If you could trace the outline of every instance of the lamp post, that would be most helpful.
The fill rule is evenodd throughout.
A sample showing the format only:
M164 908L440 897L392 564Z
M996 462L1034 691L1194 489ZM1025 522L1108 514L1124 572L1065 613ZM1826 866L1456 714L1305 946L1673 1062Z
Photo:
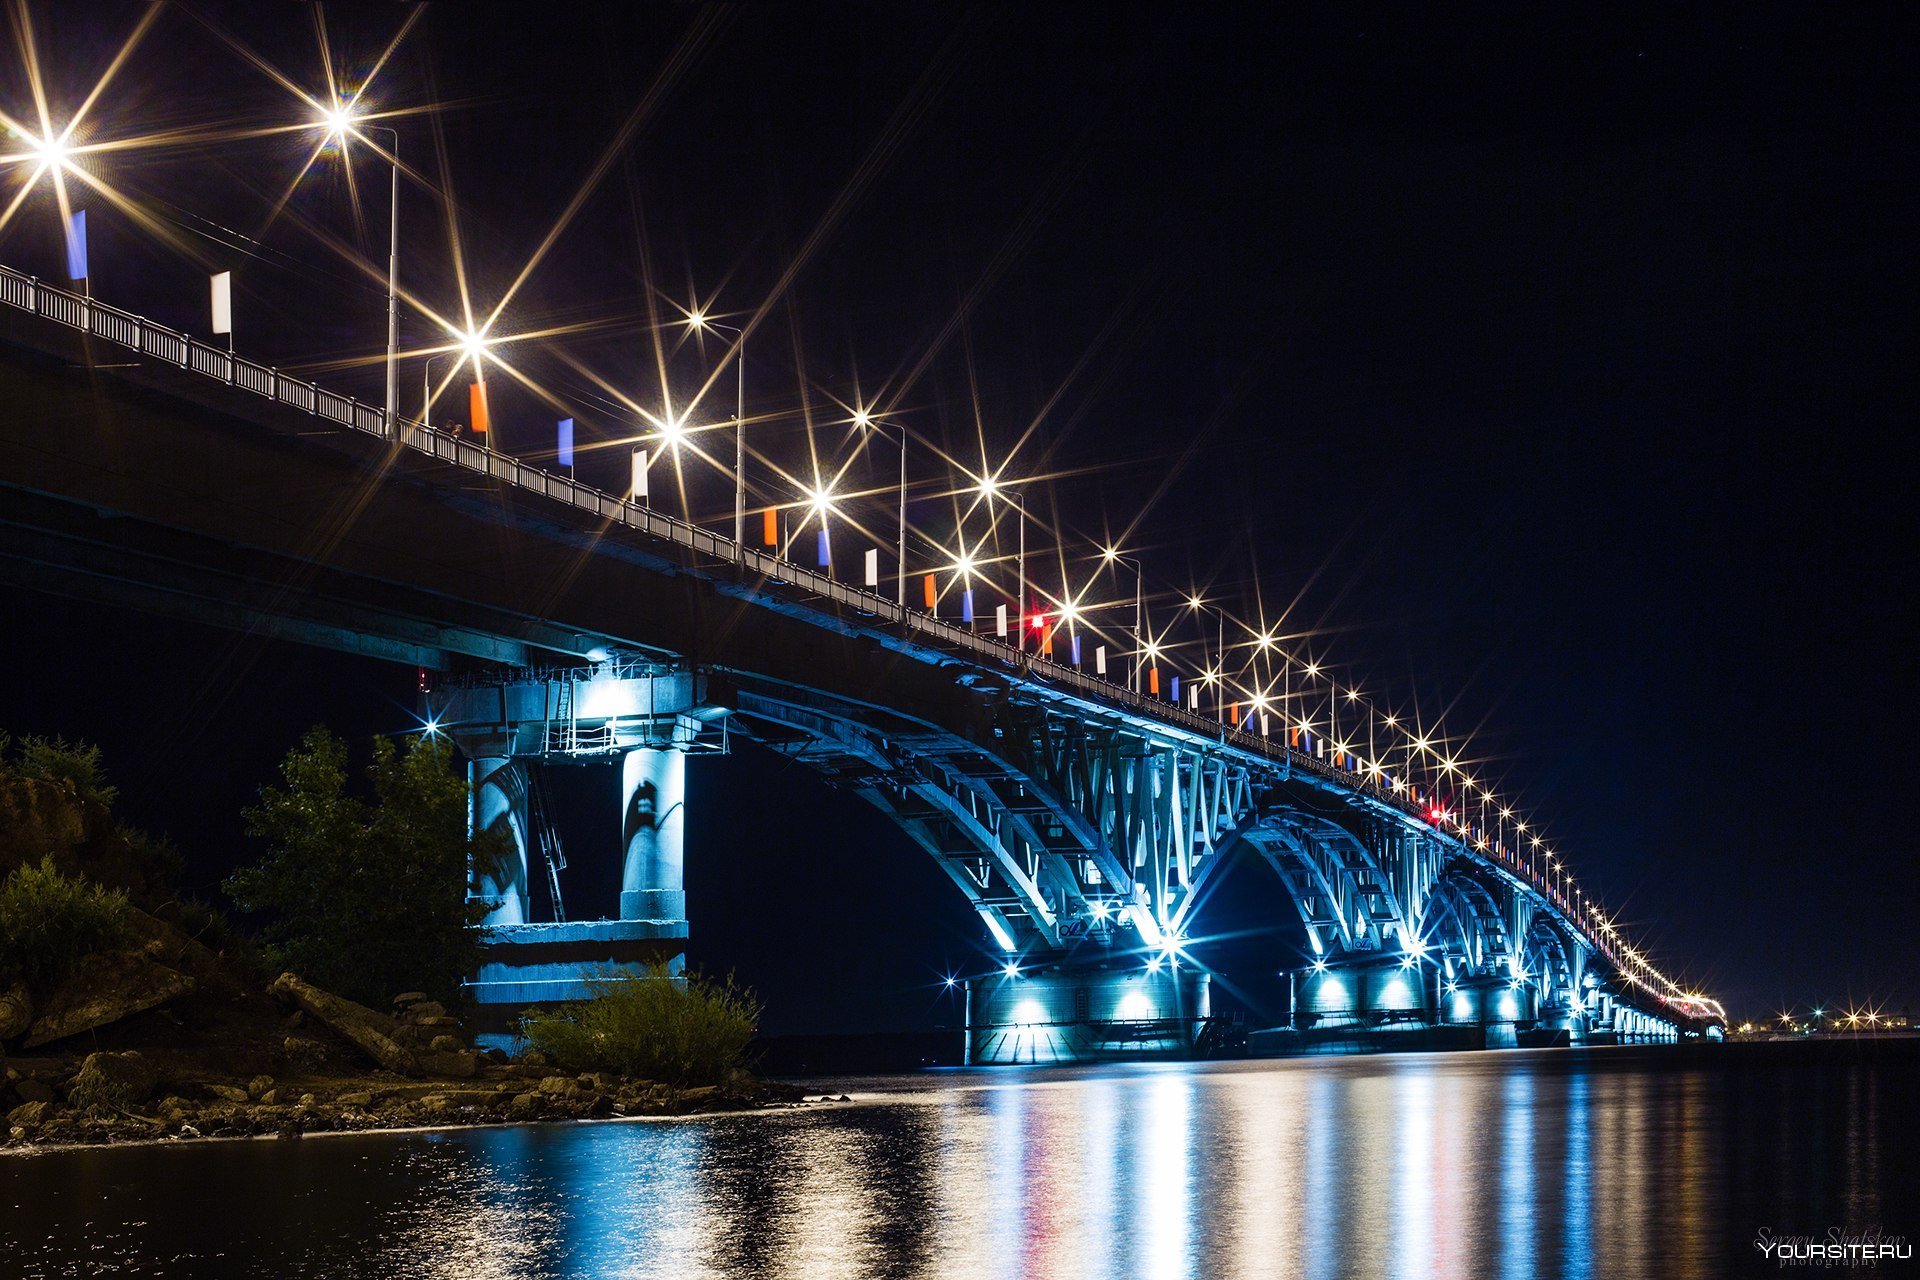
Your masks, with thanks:
M1110 547L1102 549L1102 557L1107 563L1127 566L1135 570L1136 580L1135 610L1132 634L1133 644L1129 667L1129 689L1137 694L1140 690L1139 685L1140 657L1142 644L1144 586L1144 572L1142 563L1136 559L1120 555L1116 549Z
M1213 606L1212 611L1215 615L1217 626L1215 648L1207 663L1207 682L1216 684L1217 717L1224 722L1225 717L1224 678L1224 634L1225 612L1217 606ZM1209 606L1198 594L1189 597L1188 604L1197 617L1202 617ZM1202 630L1202 643L1204 652L1204 630Z
M899 449L898 512L897 537L897 602L904 610L905 594L905 568L908 432L903 425L878 423L863 407L853 414L853 423L863 430L871 429L884 433L889 426L897 435Z
M711 328L734 333L740 339L735 345L736 378L735 459L735 494L733 536L737 563L744 563L744 516L745 496L744 473L744 349L745 331L739 327L712 321L698 310L689 315L687 323L697 331Z
M400 172L397 129L389 126L368 126L363 129L351 103L336 102L334 106L320 109L316 124L343 141L349 133L386 133L392 141L387 157L390 173L389 264L387 275L387 338L385 362L385 423L388 434L396 435L397 392L396 371L397 349L397 316L398 203Z
M1025 615L1027 581L1025 565L1025 526L1027 519L1023 506L1016 500L1006 495L1002 484L994 476L985 476L976 487L977 492L990 503L996 498L1005 503L1017 514L1017 575L1018 589L1014 628L1017 652L1024 651Z

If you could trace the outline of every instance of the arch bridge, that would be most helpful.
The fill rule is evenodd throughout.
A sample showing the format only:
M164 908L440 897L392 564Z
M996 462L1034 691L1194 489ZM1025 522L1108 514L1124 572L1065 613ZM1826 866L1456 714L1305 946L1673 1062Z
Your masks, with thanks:
M446 669L466 661L475 670L426 694L427 718L459 744L473 774L476 822L508 831L515 854L474 886L490 907L491 959L475 983L479 998L503 1010L576 993L586 965L681 960L688 930L683 883L686 755L751 737L886 812L968 900L1002 968L970 990L970 1047L980 1061L1185 1052L1209 1012L1208 978L1183 950L1204 926L1209 887L1235 858L1267 866L1297 913L1309 958L1294 974L1294 1035L1367 1039L1451 1029L1473 1044L1663 1039L1719 1033L1719 1007L1670 984L1598 914L1505 837L1436 807L1408 781L1313 740L1273 735L1121 686L1022 647L953 623L517 459L430 430L89 299L0 270L0 370L13 411L0 419L0 582ZM594 922L532 918L536 875L557 883L558 849L541 779L545 768L589 759L620 762L621 918Z

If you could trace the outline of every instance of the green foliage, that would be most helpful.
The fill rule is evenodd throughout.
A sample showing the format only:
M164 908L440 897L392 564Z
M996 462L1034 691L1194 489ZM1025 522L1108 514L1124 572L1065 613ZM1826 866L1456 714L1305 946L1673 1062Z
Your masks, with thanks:
M669 978L664 966L654 966L643 976L604 974L588 981L591 999L529 1012L522 1020L522 1033L532 1046L569 1072L604 1071L681 1085L716 1083L740 1063L757 1025L762 1007L749 990L737 987L731 976L719 982L689 974L682 982Z
M0 882L0 985L23 979L38 993L54 989L84 955L122 945L129 939L127 901L124 894L62 875L50 856L37 866L21 865Z
M20 740L17 759L11 767L18 775L69 786L78 797L111 808L117 798L117 789L107 784L99 747L82 742L69 742L63 737L50 738L30 736ZM0 737L0 753L8 744L6 737Z
M478 866L494 865L505 853L503 833L482 834L473 842L467 835L468 787L452 769L448 750L422 737L403 750L377 739L366 774L370 799L350 792L347 744L318 726L287 757L280 768L284 786L263 788L260 804L245 813L249 834L267 843L267 857L230 877L225 889L241 908L267 915L264 934L272 962L351 999L380 1008L398 991L421 989L448 1003L458 998L460 980L479 960L476 926L486 910L467 898L470 853Z

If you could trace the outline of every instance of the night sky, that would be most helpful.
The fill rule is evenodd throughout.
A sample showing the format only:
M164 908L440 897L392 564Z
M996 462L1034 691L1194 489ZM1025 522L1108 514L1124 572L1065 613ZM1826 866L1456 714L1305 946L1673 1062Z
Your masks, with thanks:
M876 404L922 439L912 523L931 540L952 535L955 510L930 449L1012 480L1082 582L1104 541L1146 559L1156 630L1191 589L1272 626L1382 706L1446 727L1479 773L1519 800L1665 968L1752 1017L1806 1005L1912 1002L1916 684L1909 624L1914 318L1915 19L1893 7L1710 16L1678 8L1539 24L1415 23L1393 7L1230 21L1144 8L650 7L632 11L429 9L366 91L402 134L402 287L441 316L462 314L444 189L476 310L505 294L578 192L587 193L492 330L580 329L497 350L580 420L583 444L629 440L639 428L621 396L720 425L732 414L732 368L699 400L726 347L685 339L681 307L749 324L746 393L755 451L796 478L855 458L841 485L875 490L858 517L887 540L892 446L856 455L845 405ZM171 8L154 21L89 118L89 137L172 136L87 162L157 221L151 228L89 200L95 295L202 334L208 270L235 270L238 350L378 402L384 302L386 166L327 149L271 217L318 140L309 129L246 136L312 113L240 49L319 97L328 85L314 23L292 5ZM414 671L36 597L9 601L0 635L0 726L100 741L132 822L171 833L204 893L248 850L236 815L307 724L363 735L409 726ZM936 869L872 811L762 751L695 766L688 838L694 960L759 985L775 1031L908 1027L953 1018L930 983L986 965L976 920ZM1212 928L1247 931L1202 953L1257 1010L1299 932L1269 875L1246 867ZM72 110L138 22L141 5L32 8L56 120ZM398 6L361 6L324 13L334 73L353 88L399 29ZM560 783L578 860L613 856L612 772L580 769ZM57 219L42 193L0 230L0 263L59 278ZM497 445L533 456L552 449L552 407L494 376ZM732 513L726 475L697 461L686 469L686 510L719 529ZM0 60L0 111L32 118L20 39L10 30ZM584 452L580 475L619 488L627 444ZM441 344L445 330L405 308L402 350ZM420 357L402 363L402 410L419 411ZM761 462L761 499L795 495ZM1199 627L1171 630L1197 664Z

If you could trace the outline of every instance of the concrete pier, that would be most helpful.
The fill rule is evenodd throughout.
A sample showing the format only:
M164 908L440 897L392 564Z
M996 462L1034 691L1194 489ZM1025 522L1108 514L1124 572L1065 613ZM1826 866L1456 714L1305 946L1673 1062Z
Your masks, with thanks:
M1210 976L1194 967L1119 965L1104 969L1061 968L976 979L967 985L968 1061L975 1064L1056 1063L1149 1058L1181 1058L1191 1054L1201 1021L1210 1016Z

